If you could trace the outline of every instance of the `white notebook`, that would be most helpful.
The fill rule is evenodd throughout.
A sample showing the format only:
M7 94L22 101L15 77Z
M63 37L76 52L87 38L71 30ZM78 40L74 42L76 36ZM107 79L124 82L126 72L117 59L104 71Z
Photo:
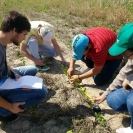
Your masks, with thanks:
M0 86L0 90L6 90L19 88L23 88L36 89L42 89L43 79L33 76L23 76L21 77L17 80L9 78L1 85Z

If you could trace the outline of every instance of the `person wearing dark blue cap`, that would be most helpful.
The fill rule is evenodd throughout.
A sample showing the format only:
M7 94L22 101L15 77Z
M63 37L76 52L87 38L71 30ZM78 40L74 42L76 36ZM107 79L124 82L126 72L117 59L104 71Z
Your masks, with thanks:
M109 55L108 50L115 42L117 37L116 33L112 31L109 29L102 27L95 27L93 28L85 31L81 34L79 34L75 36L72 42L72 55L70 61L70 65L68 71L68 75L70 78L70 82L72 83L76 80L78 81L86 78L93 77L96 85L103 85L109 81L112 77L114 73L121 63L122 57L121 55L117 56L114 57L114 56ZM81 60L85 63L88 68L84 72L79 75L74 75L74 65L76 61L77 60Z

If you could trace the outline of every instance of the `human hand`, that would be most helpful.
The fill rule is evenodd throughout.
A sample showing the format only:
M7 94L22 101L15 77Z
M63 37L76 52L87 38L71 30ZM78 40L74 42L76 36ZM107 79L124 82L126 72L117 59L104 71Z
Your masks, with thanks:
M13 113L25 112L23 111L26 109L20 109L20 107L18 106L23 105L26 103L24 102L19 102L17 103L12 103L11 108L9 110Z
M106 98L101 96L100 96L96 98L95 97L94 101L99 104L103 102Z
M128 85L126 79L125 79L122 84L122 85L125 90L125 91L130 92L132 88Z
M15 73L15 80L18 80L21 76L19 74Z
M70 67L69 68L67 71L67 76L70 77L74 74L74 69Z
M13 79L18 80L21 76L13 71L14 70L10 70L10 72L9 77Z
M68 62L64 60L61 61L62 65L67 66L69 66L69 62Z
M78 83L79 79L79 76L78 75L75 75L71 76L71 77L69 81L71 84L75 84L74 83L76 80Z
M42 60L37 60L36 59L35 64L41 66L45 66L46 65L44 61Z

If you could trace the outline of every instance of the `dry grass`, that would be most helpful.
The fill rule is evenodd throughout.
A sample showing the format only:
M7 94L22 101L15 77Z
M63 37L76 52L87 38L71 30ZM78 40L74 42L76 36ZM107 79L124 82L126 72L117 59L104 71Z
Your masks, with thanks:
M0 13L0 18L2 18L5 13L10 10L16 10L26 15L26 16L30 16L34 12L40 12L41 15L42 11L58 18L62 18L66 20L65 26L72 26L74 27L78 25L81 27L89 28L95 26L105 26L110 28L115 31L118 31L121 26L126 23L131 22L133 17L132 12L133 12L132 8L133 8L132 4L133 2L128 0L71 0L37 0L33 2L33 0L1 0L0 5L1 10ZM89 107L87 109L86 106L85 101L82 100L77 91L71 89L67 90L67 85L63 83L64 84L59 83L59 79L50 75L44 74L39 76L45 79L45 83L49 89L49 95L47 96L46 103L40 103L37 107L38 119L36 116L34 119L36 123L41 124L45 123L45 121L56 118L58 122L64 123L68 130L69 128L74 130L74 133L80 132L81 133L87 133L91 131L94 132L102 132L103 128L99 128L97 123L89 118L92 114ZM69 104L71 98L73 100L72 97L78 98L77 102L78 102L80 106L76 106L75 108ZM107 126L105 133L110 132ZM57 116L65 118L61 121ZM33 17L37 16L34 13L32 16ZM55 100L56 96L59 98ZM38 14L38 20L40 17ZM41 18L46 19L42 16ZM56 124L61 125L60 123Z
M58 0L52 0L48 1L44 0L36 0L34 3L33 0L1 0L0 6L1 10L0 15L2 19L3 14L8 11L13 9L21 12L28 16L29 16L30 12L30 11L45 12L60 18L64 18L69 23L67 24L72 24L76 26L77 24L88 28L95 26L105 26L110 28L115 31L116 31L124 24L133 21L133 14L132 16L133 10L133 4L132 0L111 0L113 1L107 0Z

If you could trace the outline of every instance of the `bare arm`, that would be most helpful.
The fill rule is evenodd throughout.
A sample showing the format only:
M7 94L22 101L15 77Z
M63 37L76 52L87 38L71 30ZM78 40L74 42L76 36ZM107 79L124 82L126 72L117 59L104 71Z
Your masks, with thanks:
M55 38L53 40L52 38L52 43L56 52L60 57L63 63L65 60L62 53L60 48Z
M133 68L132 70L133 65L132 67L133 61L132 60L128 60L128 61L125 66L121 69L119 73L113 81L102 95L96 98L95 101L99 103L103 102L109 94L113 91L122 87L122 84L125 78L126 80L127 76L133 73Z
M74 68L74 63L75 65L76 60L73 60L72 55L72 50L71 52L70 59L70 63L69 68Z
M74 72L74 65L76 61L72 59L72 53L70 56L70 61L69 70L68 68L67 73L69 77L73 76Z
M0 107L2 107L6 109L10 110L12 105L10 104L12 103L10 103L1 97L0 98Z
M22 112L26 109L21 109L20 110L19 105L21 105L25 104L25 102L13 103L11 103L5 100L4 98L0 97L0 107L2 107L12 112L13 113L17 113Z
M36 62L37 59L36 59L27 52L27 45L23 43L21 43L20 46L20 53L22 54L34 62Z
M81 75L79 75L80 79L84 79L90 77L92 77L100 73L103 67L104 66L94 66L94 68L93 68L87 72Z
M23 43L21 43L20 46L20 53L27 57L28 59L32 60L35 64L40 66L44 66L45 64L43 60L40 60L35 58L31 55L28 53L27 49L27 45Z
M74 83L74 81L77 81L75 80L82 79L80 80L87 78L92 77L100 73L103 67L104 66L94 66L94 68L93 68L87 72L83 74L79 75L73 75L70 80L70 83Z

